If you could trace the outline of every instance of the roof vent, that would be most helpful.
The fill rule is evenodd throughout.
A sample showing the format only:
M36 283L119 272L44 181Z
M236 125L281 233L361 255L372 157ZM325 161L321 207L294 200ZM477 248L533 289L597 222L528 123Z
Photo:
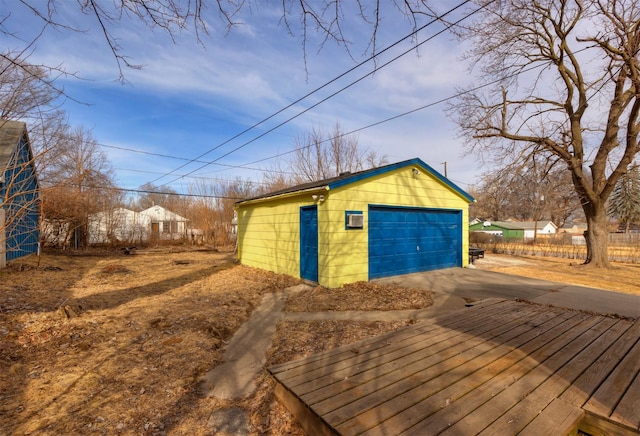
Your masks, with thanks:
M351 172L349 171L345 171L340 173L339 174L340 177L345 176L351 175Z

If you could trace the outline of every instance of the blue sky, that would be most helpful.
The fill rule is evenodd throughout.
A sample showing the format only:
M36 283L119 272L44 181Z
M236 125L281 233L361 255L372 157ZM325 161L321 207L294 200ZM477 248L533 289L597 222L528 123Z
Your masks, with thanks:
M126 17L111 29L131 63L145 65L141 70L124 69L126 83L119 82L117 65L93 18L78 14L76 2L63 2L58 13L84 33L48 29L38 42L30 61L63 66L83 79L68 78L62 81L68 94L83 105L69 100L64 105L72 124L89 128L115 168L117 185L133 189L152 180L157 186L167 183L180 192L187 192L194 179L178 176L192 172L197 176L225 180L237 178L261 181L261 169L268 169L283 158L267 159L292 149L296 138L315 128L330 132L337 121L345 131L352 131L453 95L458 87L471 83L466 66L460 59L463 49L450 33L443 34L367 77L352 87L263 137L245 145L261 134L371 71L374 64L369 63L253 130L207 154L202 160L217 162L194 172L202 163L192 163L167 176L186 161L130 152L125 148L189 159L205 153L362 61L370 32L357 17L345 18L345 28L353 44L350 57L345 49L329 43L319 50L319 35L312 35L305 60L300 34L291 36L280 20L278 4L273 7L254 5L238 17L239 25L227 33L217 17L211 17L209 35L201 35L202 42L198 43L193 32L185 31L176 35L174 43L163 31L150 29L137 21ZM385 155L390 163L418 157L442 172L446 160L449 178L465 190L482 170L474 156L463 157L464 150L455 125L445 116L443 103L393 121L356 133L361 146ZM0 8L12 12L10 25L26 40L38 21L18 0L0 0ZM383 18L378 44L382 48L408 34L412 27L401 15L390 10ZM379 65L411 47L411 42L405 42L380 58ZM435 24L419 34L418 41L423 40L442 28ZM19 47L15 41L0 37L4 46ZM440 12L451 6L443 2Z

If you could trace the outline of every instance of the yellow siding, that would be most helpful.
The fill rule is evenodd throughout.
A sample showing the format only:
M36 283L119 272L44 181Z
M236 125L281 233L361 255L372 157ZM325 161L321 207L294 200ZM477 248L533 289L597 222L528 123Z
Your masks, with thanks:
M329 191L325 202L318 207L319 234L319 282L328 287L338 287L345 283L368 280L368 205L379 205L451 209L462 209L462 229L468 228L468 202L436 178L416 167L421 172L417 177L413 175L412 167L405 167L393 171L369 178ZM353 230L345 230L344 215L346 210L361 210L365 216L365 225L363 229ZM468 252L468 232L462 230L463 245L461 262L464 267L468 264L468 256L463 255Z
M462 266L468 265L468 232L464 231L468 226L468 201L436 178L416 167L421 173L416 177L412 172L412 166L408 166L342 186L324 193L325 201L318 204L318 280L321 285L329 287L338 287L346 283L368 280L368 206L374 205L451 209L462 210ZM239 237L239 256L241 263L299 277L300 246L299 211L302 206L313 204L310 200L310 193L296 197L241 206L238 211ZM358 210L364 212L365 224L363 229L345 229L345 213L349 211ZM251 228L247 230L246 221L251 217Z
M243 207L238 208L238 254L241 264L260 268L283 274L299 277L300 250L299 241L299 208L304 204L290 200ZM247 227L247 221L251 218L251 226Z

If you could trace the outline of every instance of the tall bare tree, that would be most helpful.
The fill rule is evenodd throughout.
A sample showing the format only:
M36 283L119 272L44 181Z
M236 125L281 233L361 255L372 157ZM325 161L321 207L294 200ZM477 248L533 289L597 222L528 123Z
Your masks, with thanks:
M233 224L234 218L234 203L239 200L249 198L257 193L253 183L238 178L232 181L209 181L199 180L190 186L190 192L193 196L189 202L190 206L186 216L190 219L192 228L202 230L205 241L217 245L227 245L234 241L235 237Z
M290 172L293 173L292 178L293 183L301 183L320 180L337 176L346 172L354 172L384 164L387 156L382 156L359 145L357 137L346 135L340 125L336 123L332 131L327 133L315 128L305 135L297 139L294 144L294 153L290 162Z
M502 79L495 86L467 93L454 109L455 117L469 141L471 151L487 152L514 162L532 155L540 155L557 160L570 175L588 223L586 263L601 267L609 267L606 203L615 186L640 150L638 141L640 104L640 70L638 58L640 47L640 4L634 0L508 0L489 3L472 24L461 30L461 36L474 45L469 54L483 75L491 80Z
M549 219L559 226L563 226L569 219L581 215L580 203L571 183L571 178L568 172L556 167L546 170L542 167L536 167L532 168L519 166L488 171L482 175L480 185L474 188L473 193L476 203L470 205L470 213L477 217L493 220L503 220L513 218L526 221Z
M121 204L122 195L115 185L112 168L106 156L94 139L90 131L83 128L77 128L57 138L56 153L43 171L42 177L43 201L43 214L46 219L59 223L67 232L66 239L73 238L75 246L84 246L88 243L87 234L88 219L90 214L111 209Z

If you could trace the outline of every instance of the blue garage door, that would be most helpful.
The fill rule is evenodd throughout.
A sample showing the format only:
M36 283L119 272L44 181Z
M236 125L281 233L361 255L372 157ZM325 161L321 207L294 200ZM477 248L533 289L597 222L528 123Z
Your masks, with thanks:
M451 267L461 266L462 258L462 212L454 210L441 210L370 206L369 211L369 279Z

